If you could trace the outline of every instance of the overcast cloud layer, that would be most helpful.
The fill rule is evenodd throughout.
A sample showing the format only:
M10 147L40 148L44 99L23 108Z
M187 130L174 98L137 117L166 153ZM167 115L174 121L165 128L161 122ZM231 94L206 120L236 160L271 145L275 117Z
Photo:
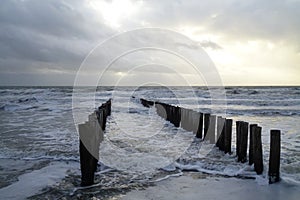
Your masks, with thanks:
M244 1L236 0L222 1L176 0L115 1L63 0L2 0L0 8L0 85L73 85L75 75L83 60L94 47L108 38L121 32L144 27L158 27L171 29L179 32L193 39L197 44L205 49L214 62L225 85L300 85L300 0L265 0ZM125 68L111 70L111 76L118 76L126 74ZM152 66L153 74L162 78L169 74L165 72L158 75L157 67ZM139 72L141 76L151 75L152 71L145 69ZM180 84L173 80L169 83L173 85ZM110 84L109 80L101 84ZM135 84L134 80L126 84ZM130 60L134 62L134 56Z

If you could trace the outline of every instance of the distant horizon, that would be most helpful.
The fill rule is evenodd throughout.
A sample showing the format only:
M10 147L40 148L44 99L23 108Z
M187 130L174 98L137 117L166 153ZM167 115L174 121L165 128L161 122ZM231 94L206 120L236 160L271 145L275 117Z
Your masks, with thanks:
M165 85L160 86L156 85L145 85L141 86L135 85L121 85L117 86L111 85L99 85L96 87L300 87L300 85L228 85L216 86L198 85L193 85L189 86L185 85ZM72 85L0 85L0 87L75 87ZM96 86L91 86L85 85L87 86L75 86L78 87L94 87Z

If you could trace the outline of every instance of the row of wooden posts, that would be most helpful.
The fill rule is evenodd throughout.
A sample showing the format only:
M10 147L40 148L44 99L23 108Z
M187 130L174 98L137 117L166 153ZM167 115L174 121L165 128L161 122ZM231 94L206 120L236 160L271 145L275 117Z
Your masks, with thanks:
M106 126L107 117L112 114L111 113L111 99L108 100L108 101L104 103L99 107L95 111L96 118L98 125L98 129L97 129L93 126L92 125L92 130L88 129L88 130L84 129L83 133L80 133L80 125L79 124L80 144L79 148L80 156L81 178L81 186L89 186L93 184L94 184L94 175L97 169L97 165L99 157L98 153L99 153L99 146L101 141L103 140L103 131L105 130ZM87 147L83 141L82 142L83 139L88 140L88 144L92 143L92 144L96 145L95 147ZM81 134L89 134L88 137L90 138L82 137ZM98 152L92 152L91 153L91 148L95 151L98 151ZM98 141L92 141L96 139ZM81 124L84 125L86 124Z
M188 131L193 132L196 136L204 141L208 141L212 144L215 144L220 150L230 154L232 153L231 149L232 137L232 130L233 120L210 114L198 112L193 110L167 104L166 103L150 101L145 99L140 99L141 103L146 107L155 106L158 115L170 122L176 127L180 127ZM263 170L263 157L262 140L261 136L262 128L256 124L249 124L248 122L240 121L236 121L236 153L238 162L244 163L248 161L250 165L254 164L254 168L257 174L262 174ZM268 171L269 179L269 183L274 183L280 181L280 148L281 144L280 137L280 130L270 130L270 142L269 173ZM248 158L247 160L248 139L249 141L249 147Z

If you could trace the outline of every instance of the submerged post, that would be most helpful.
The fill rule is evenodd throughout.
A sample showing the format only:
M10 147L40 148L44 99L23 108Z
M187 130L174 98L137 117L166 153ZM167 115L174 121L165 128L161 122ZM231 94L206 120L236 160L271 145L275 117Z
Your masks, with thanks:
M254 126L252 126L252 132L253 150L253 156L254 170L255 170L257 174L262 174L263 170L263 156L262 145L261 134L262 128L256 125Z
M239 143L240 143L239 149L240 153L238 158L238 162L239 161L243 163L247 161L247 154L248 138L248 123L246 122L241 122L240 127Z
M187 124L186 109L185 108L181 108L181 127L186 130Z
M281 137L280 139L281 134L280 130L271 130L270 135L270 148L269 167L269 173L268 171L269 179L269 183L271 184L279 181L280 179L280 161Z
M241 155L240 148L241 150L240 146L241 142L240 144L241 127L242 121L236 121L236 155L238 158L238 160L241 156L240 153Z
M225 149L225 129L226 127L225 126L226 118L222 118L222 122L223 124L220 137L220 145L219 149L222 151L226 150Z
M253 162L254 146L253 142L254 138L253 137L253 133L254 129L253 128L258 125L256 124L251 124L250 127L250 135L249 140L250 138L249 147L249 165L251 165L255 162Z
M156 111L159 116L165 119L167 119L167 112L165 108L162 103L158 102L156 102L155 105Z
M225 127L224 142L224 150L225 154L227 153L231 153L231 147L232 131L232 119L226 119L225 122Z
M209 125L210 121L210 114L209 113L205 113L204 116L204 140L208 138L206 138L208 131L209 127L210 123Z
M89 120L86 123L78 125L80 140L79 152L80 154L81 178L81 186L88 186L94 184L94 174L97 168L97 165L99 157L99 147L100 143L103 139L103 132L97 119L95 113L93 113L93 114L89 116Z
M192 132L193 130L193 110L189 109L186 109L187 113L186 118L187 116L187 129L185 130L190 131Z
M79 148L80 154L80 159L81 177L81 186L88 186L94 184L94 174L97 168L97 166L98 160L89 153L89 152L80 139L80 144Z
M169 109L169 120L173 125L174 123L174 115L175 117L174 112L174 106L170 105L168 105Z
M166 120L170 122L171 121L170 118L171 114L170 116L170 105L164 103L163 105L166 111L167 115L167 116Z
M111 100L110 100L103 104L93 113L88 117L88 121L82 124L78 125L80 141L79 142L80 163L81 173L81 186L88 186L94 184L94 174L96 170L99 157L99 147L100 143L103 139L103 132L105 128L106 119L109 114L110 116L111 110Z
M174 119L174 125L175 127L179 127L180 126L181 116L180 111L180 107L176 106L175 108L174 106L174 116L175 114Z
M219 147L220 150L223 150L223 146L225 145L222 145L223 141L224 141L222 137L225 135L222 135L222 131L225 124L225 119L220 116L218 116L217 119L217 140L216 147Z
M198 131L199 122L200 118L199 113L195 111L192 111L192 124L193 128L191 129L193 129L193 133L196 135Z
M153 102L146 100L141 98L140 101L142 105L146 107L150 107L152 103L153 106Z
M211 141L210 142L210 144L214 144L215 142L215 132L216 120L216 116L214 115L212 115L210 116L209 127L207 135L207 140Z
M197 113L199 114L199 120L198 129L196 135L196 137L202 139L202 135L203 123L203 113L199 112L201 113Z
M176 107L172 105L171 108L172 122L172 123L175 127L176 119Z

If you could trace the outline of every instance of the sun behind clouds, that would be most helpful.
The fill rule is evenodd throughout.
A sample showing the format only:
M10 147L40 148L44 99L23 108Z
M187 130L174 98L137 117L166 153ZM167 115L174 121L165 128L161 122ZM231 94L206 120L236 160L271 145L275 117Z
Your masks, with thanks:
M105 24L109 26L114 28L118 28L121 26L121 22L129 18L138 11L138 9L142 3L142 1L139 1L133 2L129 0L122 0L102 1L95 1L91 0L90 2L89 0L89 5L94 9L100 12L100 14L103 18L105 22Z

